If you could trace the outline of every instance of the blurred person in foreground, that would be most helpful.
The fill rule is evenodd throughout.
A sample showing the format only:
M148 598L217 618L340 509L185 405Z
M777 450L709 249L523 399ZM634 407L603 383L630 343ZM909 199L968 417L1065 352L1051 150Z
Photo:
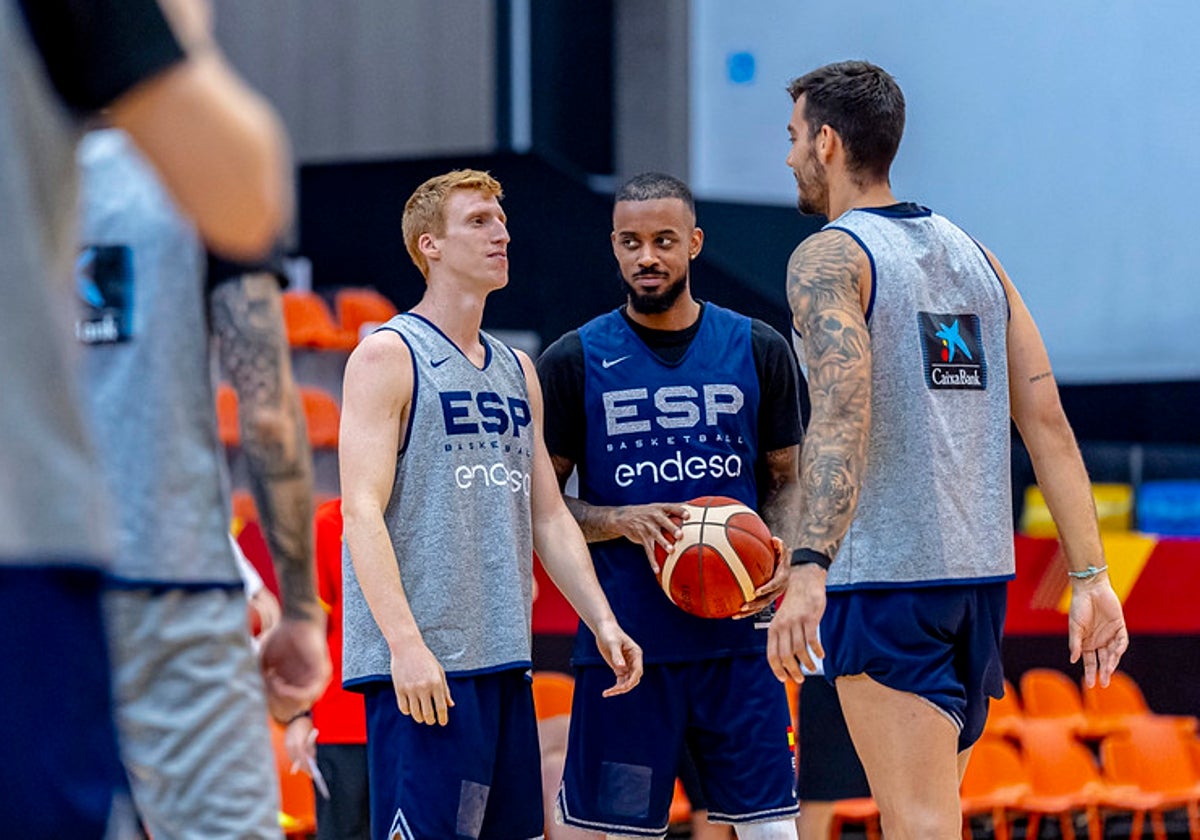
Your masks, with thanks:
M7 619L2 656L9 665L9 689L0 694L0 805L8 815L5 829L21 838L104 836L112 817L118 832L126 784L118 756L111 706L109 659L100 599L104 576L115 550L106 495L77 393L77 350L72 347L72 267L77 249L75 148L90 119L102 110L139 145L206 240L232 258L247 259L266 251L290 215L290 181L284 136L271 110L230 70L208 34L205 8L198 3L119 0L95 3L2 0L0 14L0 243L6 258L0 266L0 386L5 396L0 406L0 606Z

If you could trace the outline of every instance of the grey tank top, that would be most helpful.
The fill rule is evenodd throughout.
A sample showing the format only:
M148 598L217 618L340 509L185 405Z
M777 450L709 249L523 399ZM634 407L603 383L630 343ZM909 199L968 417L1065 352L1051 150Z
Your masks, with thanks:
M379 329L398 332L412 352L415 387L392 492L384 514L407 598L423 639L447 673L466 675L531 665L532 541L530 502L534 431L524 373L513 351L490 335L481 333L487 360L480 370L435 325L413 313L401 313ZM343 557L344 603L343 681L348 687L390 678L390 651L365 602L346 547Z
M112 570L116 582L137 585L240 585L240 576L228 541L229 509L225 454L219 440L215 411L215 348L208 328L205 251L192 225L182 217L150 166L124 133L116 129L88 133L79 148L83 188L81 244L77 268L79 318L75 334L85 347L83 381L89 419L101 465L117 511L118 547Z
M871 427L866 468L856 515L829 573L828 587L834 589L911 584L928 585L990 581L1013 576L1015 570L1010 481L1010 431L1007 356L1007 299L1002 284L978 243L947 219L913 204L891 208L849 211L826 226L852 235L871 257L874 293L868 315L872 354Z
M48 84L41 58L35 53L15 3L0 2L0 423L0 565L65 564L99 565L112 549L102 488L85 429L76 378L78 355L70 335L72 307L71 273L74 251L77 186L73 158L81 128Z

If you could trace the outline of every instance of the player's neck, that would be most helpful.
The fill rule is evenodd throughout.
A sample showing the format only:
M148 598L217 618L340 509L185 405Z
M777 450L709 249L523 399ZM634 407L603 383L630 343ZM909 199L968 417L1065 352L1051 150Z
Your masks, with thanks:
M701 309L700 304L691 296L690 291L685 291L670 309L663 313L649 314L639 312L634 309L632 305L627 305L625 310L629 318L639 325L650 329L668 331L678 331L686 329L694 324L699 317Z
M898 203L887 181L861 186L857 185L847 179L840 184L830 184L828 219L833 220L852 209L889 206Z
M459 289L436 283L429 283L421 300L411 311L434 324L471 359L482 363L483 347L479 337L486 298L486 293Z

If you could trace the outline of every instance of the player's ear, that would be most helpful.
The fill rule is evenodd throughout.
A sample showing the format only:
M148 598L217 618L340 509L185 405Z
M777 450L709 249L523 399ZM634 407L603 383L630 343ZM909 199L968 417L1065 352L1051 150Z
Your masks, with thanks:
M425 255L427 261L432 262L440 258L440 246L437 239L432 234L427 232L420 235L417 242L417 247L420 252Z
M702 229L698 227L693 227L689 241L689 259L693 260L698 256L702 249L704 240L704 233Z

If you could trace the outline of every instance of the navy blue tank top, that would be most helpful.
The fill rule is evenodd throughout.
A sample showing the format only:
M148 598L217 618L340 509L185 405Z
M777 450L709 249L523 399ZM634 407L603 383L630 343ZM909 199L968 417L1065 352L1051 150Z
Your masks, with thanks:
M632 330L618 310L594 319L579 330L585 361L585 401L587 409L586 457L579 466L580 498L591 504L605 506L686 501L702 495L728 495L752 507L757 507L755 471L760 393L752 349L750 319L709 303L704 307L700 328L685 354L674 365L663 361ZM691 661L765 650L766 631L752 621L702 619L687 614L667 600L652 571L642 546L622 538L593 544L590 548L599 579L622 627L642 646L646 662ZM601 663L592 634L581 624L575 647L575 661L580 664Z

